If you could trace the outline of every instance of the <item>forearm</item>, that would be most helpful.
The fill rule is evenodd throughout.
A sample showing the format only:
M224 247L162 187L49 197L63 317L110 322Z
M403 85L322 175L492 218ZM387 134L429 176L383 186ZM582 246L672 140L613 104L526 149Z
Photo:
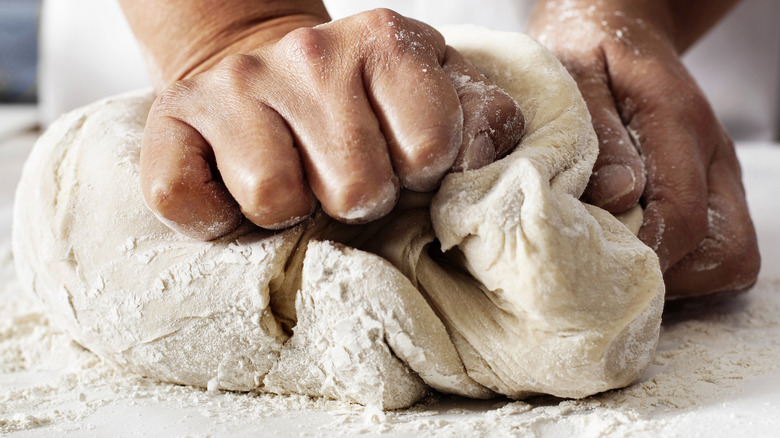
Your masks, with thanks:
M538 0L531 21L530 33L538 35L545 33L543 27L550 26L554 32L560 32L558 26L568 21L577 21L583 24L590 22L600 26L602 30L614 33L626 27L631 28L637 26L650 26L655 33L673 46L678 53L684 52L721 19L740 0L570 0L566 1L556 0Z
M185 2L177 0L119 0L134 33L146 56L151 78L158 90L167 84L195 73L217 62L223 53L232 52L243 37L250 33L262 33L269 41L277 39L296 27L317 25L330 20L321 0L189 0Z

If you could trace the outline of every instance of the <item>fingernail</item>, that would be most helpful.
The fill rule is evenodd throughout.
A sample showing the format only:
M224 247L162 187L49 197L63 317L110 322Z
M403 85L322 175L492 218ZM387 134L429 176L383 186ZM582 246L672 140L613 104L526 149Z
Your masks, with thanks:
M632 170L628 167L624 165L612 164L603 167L594 172L592 193L598 206L605 205L615 201L630 193L634 188L636 179Z

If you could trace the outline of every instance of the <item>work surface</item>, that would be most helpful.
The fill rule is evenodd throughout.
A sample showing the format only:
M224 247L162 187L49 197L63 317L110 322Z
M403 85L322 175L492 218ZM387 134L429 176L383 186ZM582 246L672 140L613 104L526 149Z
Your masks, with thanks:
M577 401L543 398L515 402L504 399L477 401L434 395L409 410L383 413L375 409L310 398L216 392L159 383L120 372L69 341L65 335L50 325L33 298L21 291L14 275L10 239L13 192L23 162L36 136L30 133L0 140L0 435L14 436L290 436L373 435L516 436L775 436L780 426L780 219L780 202L776 196L780 181L780 146L765 144L740 145L738 152L743 166L749 203L758 233L763 262L758 283L748 295L698 308L689 308L666 314L656 359L641 381L632 387Z

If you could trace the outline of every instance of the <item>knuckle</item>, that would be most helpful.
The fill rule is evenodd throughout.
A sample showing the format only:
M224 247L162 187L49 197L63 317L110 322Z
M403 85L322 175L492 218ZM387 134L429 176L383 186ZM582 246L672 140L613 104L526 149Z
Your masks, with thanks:
M145 184L144 197L149 208L166 218L175 221L180 221L176 213L181 212L183 207L188 204L189 192L186 182L182 176L159 176L150 181Z
M327 54L325 37L321 31L314 28L303 27L294 30L285 35L276 45L275 49L278 55L291 62L296 64L311 65L317 65L322 64Z
M214 77L218 83L222 92L231 93L241 95L245 94L249 86L254 82L253 80L259 73L261 69L261 64L258 58L254 56L243 54L234 54L228 56L221 60L215 69L214 73Z
M260 62L258 58L254 56L245 54L234 54L227 56L220 61L217 68L227 74L232 74L242 76L248 76L256 72L260 66Z
M430 27L409 20L400 14L390 9L380 8L360 14L356 17L363 32L367 37L367 41L373 42L372 47L374 53L370 53L369 56L383 56L391 60L403 54L419 57L428 57L434 52L437 58L443 59L445 45L443 36L437 31Z
M359 14L356 18L364 28L376 34L385 35L389 32L392 33L398 32L406 26L406 21L403 16L392 10L387 8L378 8Z
M374 19L374 21L377 21L385 23L390 26L395 26L404 21L403 16L391 9L387 8L377 8L367 12L366 14Z
M194 87L192 81L188 80L182 80L173 84L161 92L154 101L152 108L152 113L158 115L176 113L183 103L192 92Z

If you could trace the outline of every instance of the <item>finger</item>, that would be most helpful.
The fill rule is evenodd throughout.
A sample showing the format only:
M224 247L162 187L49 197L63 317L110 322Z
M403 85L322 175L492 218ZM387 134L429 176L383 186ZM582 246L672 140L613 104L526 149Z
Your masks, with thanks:
M599 142L599 153L588 185L583 195L583 200L613 213L619 213L627 210L638 203L646 184L644 164L616 108L615 99L611 90L608 75L604 68L602 56L595 58L601 61L584 64L579 61L567 63L567 68L575 80L587 104Z
M452 167L454 171L477 169L491 163L511 151L521 140L524 130L524 118L517 102L504 91L489 81L475 66L468 62L461 54L451 47L447 47L443 69L455 87L463 113L463 131L461 148Z
M237 205L225 188L215 177L212 166L214 160L211 148L199 132L185 122L159 113L153 109L150 114L143 138L140 161L141 188L147 205L166 225L176 231L197 239L211 240L226 234L238 227L243 218Z
M760 267L760 256L758 250L756 234L749 214L740 178L738 163L729 140L711 166L708 181L710 190L708 212L708 235L695 249L665 273L665 280L667 287L667 296L671 298L690 297L716 292L745 290L754 284Z
M310 215L316 207L316 200L305 179L300 157L293 143L293 138L283 119L272 109L248 96L252 96L251 82L233 80L229 76L238 74L252 76L251 61L241 56L224 59L213 75L207 75L218 88L221 98L209 100L203 116L196 117L195 125L212 147L225 185L247 218L259 226L269 229L282 229L298 223Z
M376 34L380 38L382 50L377 51L375 46L370 47L373 53L364 54L367 60L364 76L367 93L384 135L394 168L403 186L414 191L429 191L436 188L444 175L451 167L461 146L463 119L460 102L451 82L441 67L446 47L442 36L425 25L391 14L379 14L381 19L374 25Z
M643 201L645 205L645 220L639 234L640 239L656 251L664 272L696 247L707 234L707 204L708 200L707 171L712 155L712 138L707 131L717 123L701 93L688 83L682 83L678 77L672 77L664 70L654 71L660 67L651 62L643 68L645 81L640 88L630 75L622 76L630 84L618 84L620 90L630 94L618 96L622 101L631 96L643 105L623 109L630 127L636 134L638 145L645 162L647 181Z
M661 149L644 153L648 169L648 181L644 199L645 205L645 218L638 237L654 250L659 257L663 272L696 247L707 234L707 192L706 177L699 158L688 149L683 149L670 151ZM649 145L642 150L649 149L651 144L657 147L657 142L669 141L672 145L677 142L684 144L695 144L696 138L684 135L648 133L642 141ZM670 131L676 127L672 126Z
M302 28L287 34L275 48L277 54L287 60L287 67L296 71L301 92L272 96L271 104L289 124L299 147L302 161L309 184L327 214L344 222L354 223L372 221L387 214L394 207L399 191L399 185L388 154L386 143L365 92L359 66L349 69L334 69L325 62L327 52L333 50L321 29Z

